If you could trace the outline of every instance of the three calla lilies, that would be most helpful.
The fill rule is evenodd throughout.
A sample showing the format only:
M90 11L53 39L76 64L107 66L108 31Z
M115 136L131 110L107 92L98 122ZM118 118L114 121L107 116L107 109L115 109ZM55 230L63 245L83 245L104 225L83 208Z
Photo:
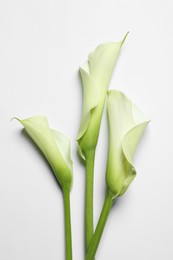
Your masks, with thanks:
M133 165L133 157L141 137L149 121L140 110L128 97L118 90L108 90L113 71L122 46L126 38L127 34L121 42L101 44L94 51L89 54L88 60L80 69L83 88L83 105L81 122L77 138L79 155L85 160L86 168L85 232L86 234L85 240L86 260L93 260L95 256L104 228L105 224L115 198L124 194L136 175L136 171ZM62 189L64 197L64 201L66 245L66 260L72 260L71 218L70 217L70 191L72 186L73 174L73 166L70 154L70 141L62 134L58 131L53 130L49 127L47 118L40 115L38 116L33 116L23 120L16 118L23 126L28 134L44 155L51 167ZM105 200L98 224L95 229L93 223L93 214L94 164L95 152L97 144L102 114L105 104L107 109L109 132L107 166L105 178L106 180L107 192L105 195Z

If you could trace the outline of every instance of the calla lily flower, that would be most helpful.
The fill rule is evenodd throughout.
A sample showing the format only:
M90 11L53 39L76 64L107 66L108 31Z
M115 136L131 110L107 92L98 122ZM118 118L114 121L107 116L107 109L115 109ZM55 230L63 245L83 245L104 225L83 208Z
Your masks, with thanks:
M146 127L149 122L148 120L134 103L133 103L121 92L116 90L112 90L108 92L107 108L108 110L109 136L109 145L107 166L106 177L107 187L107 191L104 203L99 219L95 232L93 235L87 251L86 258L84 259L88 260L93 259L95 255L107 220L108 216L113 204L114 199L119 196L123 195L136 175L136 171L134 167L132 162L134 154L140 139Z
M103 109L107 90L120 50L124 42L127 34L122 41L114 43L108 43L99 45L93 52L89 54L88 61L84 65L80 67L80 72L82 80L84 93L83 104L82 118L77 140L78 140L78 150L81 157L86 161L87 152L95 149L97 143L100 126L100 123Z
M58 181L61 186L63 192L64 204L65 226L65 234L66 260L72 260L72 241L71 234L70 199L70 191L72 183L72 162L70 156L70 143L68 139L64 135L57 131L50 129L49 127L47 118L43 116L33 116L22 121L21 119L15 118L22 124L29 135L37 145L48 161Z
M143 114L136 105L129 100L127 96L122 93L118 91L113 90L108 92L108 111L109 133L109 146L107 167L106 178L107 185L109 190L113 195L115 197L123 195L136 175L136 171L134 167L132 162L134 154L140 139L143 133L145 128L149 122L147 118Z
M57 131L50 129L49 127L47 118L43 116L33 116L24 120L16 119L22 124L29 135L40 149L48 161L53 170L56 177L62 188L62 189L66 189L70 190L72 183L72 162L70 156L70 143L68 139L64 135Z

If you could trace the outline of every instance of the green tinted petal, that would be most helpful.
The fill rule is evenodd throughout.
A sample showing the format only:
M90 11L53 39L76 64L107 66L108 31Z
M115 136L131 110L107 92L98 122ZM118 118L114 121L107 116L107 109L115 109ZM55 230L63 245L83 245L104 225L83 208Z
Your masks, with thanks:
M51 128L52 133L54 137L54 139L61 154L65 162L71 171L72 173L72 169L73 165L71 158L70 153L71 148L69 139L61 133L59 131L53 130Z
M56 133L49 128L48 122L46 117L42 116L32 116L32 117L22 120L16 118L25 128L25 129L29 135L37 145L40 149L50 164L62 188L69 188L71 187L72 179L72 167L70 166L69 159L69 142L65 141L65 138Z
M97 86L94 80L88 73L88 72L83 69L81 66L80 71L82 79L83 87L83 104L82 117L79 131L78 135L78 139L80 139L84 134L86 130L89 123L90 116L90 112L94 107L98 105L99 99L99 94Z
M117 60L120 50L126 38L128 33L127 33L122 41L118 42L112 42L99 45L89 56L89 61L90 73L92 76L96 81L99 86L99 88L107 89L108 86Z
M107 90L113 71L119 53L122 45L127 35L127 33L123 40L123 41L115 43L108 43L99 45L93 52L89 55L88 62L83 65L80 69L82 80L84 92L83 93L83 104L82 117L78 135L78 150L81 157L85 159L84 153L86 153L87 147L95 147L97 142L103 108ZM100 108L96 111L98 106ZM95 122L90 122L93 120Z
M108 94L108 111L109 131L110 135L109 140L109 152L107 166L107 172L106 176L107 184L110 190L116 195L122 195L126 190L134 178L136 173L132 163L132 160L138 143L146 126L149 122L143 114L137 107L137 106L130 101L124 94L118 91L110 91Z

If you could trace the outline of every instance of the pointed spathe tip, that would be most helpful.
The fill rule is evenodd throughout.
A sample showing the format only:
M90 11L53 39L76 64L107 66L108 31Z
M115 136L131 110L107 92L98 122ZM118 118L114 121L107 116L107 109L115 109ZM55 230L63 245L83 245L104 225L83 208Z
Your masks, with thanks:
M129 33L129 30L125 35L121 43L123 44L121 45L123 45Z

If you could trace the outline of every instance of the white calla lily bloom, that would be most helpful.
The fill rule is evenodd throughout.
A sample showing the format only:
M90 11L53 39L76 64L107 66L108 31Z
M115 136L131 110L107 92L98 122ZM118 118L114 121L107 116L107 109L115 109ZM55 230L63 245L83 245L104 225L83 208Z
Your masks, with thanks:
M109 145L107 166L106 179L107 184L108 188L115 197L123 195L136 175L136 171L133 165L132 160L138 144L143 133L149 121L143 114L136 105L125 96L122 92L114 90L108 91L108 97L107 106L108 112L109 134Z
M121 48L124 42L127 34L121 42L111 43L107 43L99 45L93 52L89 54L88 62L81 66L80 71L81 76L83 85L83 106L82 117L79 131L77 141L78 139L78 150L81 157L86 161L87 153L88 152L95 150L98 138L102 113L105 101L107 91L114 68Z
M68 139L64 135L57 131L50 129L49 127L47 118L44 116L33 116L24 120L16 118L24 127L27 132L39 148L44 155L48 161L56 177L62 188L62 189L66 189L70 190L72 183L72 162L70 156L70 143Z

